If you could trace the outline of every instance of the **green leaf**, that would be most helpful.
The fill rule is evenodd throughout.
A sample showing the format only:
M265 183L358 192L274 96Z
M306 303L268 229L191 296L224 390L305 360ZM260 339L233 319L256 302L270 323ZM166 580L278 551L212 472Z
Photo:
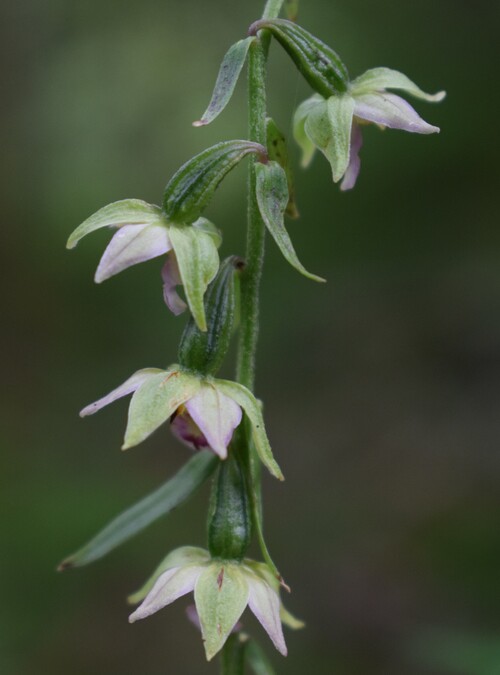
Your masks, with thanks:
M176 257L180 275L189 307L194 320L201 331L207 330L204 302L204 294L209 284L215 276L219 267L219 258L216 244L212 235L198 228L188 225L171 225L169 229L169 235Z
M354 99L350 96L333 96L320 105L315 106L310 112L305 123L305 130L310 139L323 153L330 163L332 170L333 181L338 182L344 175L349 164L350 154L350 145L352 121L354 112Z
M59 567L61 570L74 567L81 567L101 558L140 532L162 516L166 515L190 497L195 491L214 471L218 462L217 458L209 451L204 451L195 455L182 467L178 473L159 488L119 515L85 545L75 553L66 558Z
M265 164L258 163L255 168L256 172L256 194L260 212L265 224L286 260L298 271L305 276L315 281L324 282L322 278L308 272L299 261L289 236L285 228L283 215L288 202L288 191L286 173L276 161Z
M267 29L287 52L303 76L313 89L325 98L343 93L347 90L349 79L346 67L336 52L313 35L295 23L282 19L263 19L253 23L249 30L249 35L255 35L259 30Z
M288 200L285 213L289 218L299 218L299 213L296 206L294 181L292 168L288 153L288 149L285 137L272 118L268 117L266 123L267 146L269 159L277 162L282 167L286 174L288 190Z
M228 103L234 91L238 79L246 59L250 45L255 38L247 37L231 46L225 55L220 68L211 100L207 109L200 120L194 122L193 126L198 127L207 125L213 121L224 109Z
M98 229L105 227L118 227L131 224L152 224L164 220L160 208L137 199L129 199L115 202L103 207L77 227L70 236L67 242L67 249L73 249L81 239L88 234Z
M251 392L244 386L235 382L217 379L213 381L216 388L229 397L242 407L250 420L252 431L252 435L256 450L263 464L267 467L271 474L280 480L285 480L282 472L274 458L265 429L263 418L259 403Z
M204 217L200 217L199 219L192 223L192 227L210 236L212 239L216 247L219 248L222 243L222 235L220 229L216 227L213 223Z
M261 647L254 639L250 639L246 644L245 651L245 655L248 662L255 675L275 675L275 671L267 656Z
M158 566L153 573L139 590L128 596L127 601L131 604L136 604L140 602L149 594L157 580L165 571L177 567L184 567L190 565L202 565L209 562L210 556L207 551L198 547L186 546L171 551ZM211 452L210 474L217 464L217 459ZM204 454L210 452L204 450Z
M285 0L285 10L288 20L296 22L298 16L299 0Z
M201 385L200 380L195 376L172 367L172 369L151 377L137 389L132 398L129 409L128 422L122 449L127 449L136 445L143 441L171 416L181 404L196 394Z
M430 102L440 102L445 98L446 92L442 91L432 95L427 93L422 90L404 74L398 71L383 67L379 67L367 71L353 81L350 88L353 95L367 94L388 89L397 89L402 90L415 97Z
M302 153L301 166L306 169L311 162L317 148L306 133L305 126L307 118L312 109L325 100L317 93L310 98L301 103L296 110L293 121L293 133L295 140L301 149Z
M216 653L221 649L230 633L243 612L248 602L249 590L248 584L243 573L237 564L221 561L212 563L201 575L196 584L194 596L196 607L200 620L207 660L211 660Z
M205 150L188 161L179 169L166 186L163 201L163 208L168 220L177 223L190 223L197 219L210 201L216 189L227 173L233 169L247 154L255 153L266 157L266 149L259 144L244 140L233 140L219 143Z

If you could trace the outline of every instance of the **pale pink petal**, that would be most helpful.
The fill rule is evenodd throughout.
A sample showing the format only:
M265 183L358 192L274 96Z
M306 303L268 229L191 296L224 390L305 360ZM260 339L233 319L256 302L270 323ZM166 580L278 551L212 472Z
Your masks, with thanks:
M165 263L162 268L161 272L163 283L163 293L165 303L172 312L176 316L184 312L187 307L186 303L181 299L175 288L182 283L175 254L172 250L167 256Z
M439 132L439 128L431 125L424 121L417 113L410 104L400 97L394 94L381 92L355 96L355 104L354 113L355 117L387 127L395 129L399 129L415 133L428 134Z
M264 581L257 576L248 579L250 591L248 605L251 610L268 634L276 648L282 655L287 656L287 649L284 638L280 616L280 602L278 594Z
M160 369L152 368L147 368L139 370L135 373L121 385L102 398L90 404L80 411L80 416L83 417L93 414L114 401L131 393L136 391L141 385L151 377L159 373L164 372Z
M179 567L168 570L161 575L158 579L150 592L139 607L130 615L129 622L132 623L139 619L145 618L158 611L194 589L197 579L205 567L196 565L190 565L185 567Z
M196 450L204 449L210 447L205 437L191 417L184 406L181 406L171 420L170 428L174 435L186 445Z
M187 409L192 418L204 435L211 449L224 460L227 456L227 447L232 437L235 428L241 423L242 413L240 406L231 399L223 394L214 386L206 384L202 386L199 392L185 403Z
M171 244L167 228L160 224L141 224L137 225L126 225L118 229L109 243L100 261L94 279L98 284L108 278L133 265L153 258L163 254L171 249Z
M359 125L354 119L353 122L351 131L350 152L350 158L348 167L344 175L340 188L343 192L354 188L360 171L360 160L359 153L363 144L362 133Z

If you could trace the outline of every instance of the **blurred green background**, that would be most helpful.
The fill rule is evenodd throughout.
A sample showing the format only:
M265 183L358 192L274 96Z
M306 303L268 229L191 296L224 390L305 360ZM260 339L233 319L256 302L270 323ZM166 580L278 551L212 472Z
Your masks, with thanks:
M264 280L257 394L265 400L269 436L288 480L282 485L265 479L266 529L272 551L293 590L287 605L307 622L307 630L287 635L290 657L282 661L253 620L244 618L271 655L279 673L327 675L494 675L500 673L500 282L499 267L497 85L499 4L490 0L350 1L313 0L301 3L301 24L338 49L354 76L379 64L399 68L429 92L447 88L448 98L439 106L416 104L424 119L443 128L440 136L425 137L367 128L359 184L351 194L339 194L324 158L317 156L309 172L296 171L300 220L288 225L305 266L329 279L327 286L316 285L292 271L269 242ZM164 428L136 450L119 453L127 403L122 401L92 419L80 420L76 412L141 367L172 363L184 321L169 314L162 303L158 260L136 267L97 287L91 278L109 234L95 234L70 253L64 248L67 235L92 212L112 201L132 196L159 203L166 181L183 161L213 142L246 136L245 88L241 82L229 108L211 127L195 131L189 124L205 110L222 55L262 10L261 2L135 1L6 0L2 5L2 188L3 318L0 338L3 368L0 476L1 536L0 672L8 675L169 674L217 673L217 664L205 666L201 642L179 602L146 621L128 626L125 595L136 588L170 549L185 544L204 545L206 489L178 512L94 566L57 576L54 566L121 510L167 479L189 456ZM245 171L241 166L224 183L206 214L224 230L223 255L244 251ZM289 135L293 108L310 93L278 46L272 45L269 76L269 110Z

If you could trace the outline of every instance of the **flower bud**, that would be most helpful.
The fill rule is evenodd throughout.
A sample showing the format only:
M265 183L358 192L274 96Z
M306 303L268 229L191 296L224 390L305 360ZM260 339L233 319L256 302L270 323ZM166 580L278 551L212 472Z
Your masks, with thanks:
M179 361L181 365L190 370L198 371L204 375L215 374L221 365L227 351L233 330L237 296L239 289L237 276L236 272L243 267L243 261L239 258L233 256L228 258L222 263L214 280L209 286L204 299L207 331L201 331L193 319L189 319L181 339L179 350Z
M347 91L349 80L347 69L336 52L317 38L293 22L282 19L263 19L253 23L248 32L249 36L256 35L259 30L265 29L269 30L287 52L312 88L326 98L336 94L340 94Z
M196 220L210 201L216 189L227 173L233 169L246 155L253 153L268 158L265 148L260 144L245 140L233 140L219 143L205 150L189 160L176 172L165 188L163 203L163 211L167 219L171 222L179 224L188 224Z
M208 545L211 556L225 560L242 560L251 541L251 521L249 500L243 471L233 448L226 460L220 464L213 488L213 502L208 524Z

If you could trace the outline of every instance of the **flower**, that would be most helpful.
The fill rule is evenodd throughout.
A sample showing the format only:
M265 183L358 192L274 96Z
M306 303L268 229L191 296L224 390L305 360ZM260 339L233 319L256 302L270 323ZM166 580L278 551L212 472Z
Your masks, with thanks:
M127 449L142 442L169 418L174 434L188 445L196 449L209 448L223 460L227 457L228 447L235 429L240 424L244 410L251 424L253 441L260 459L274 476L282 480L283 475L273 456L267 436L259 403L248 389L240 384L207 376L201 376L174 364L166 370L147 368L139 370L122 384L107 395L84 408L80 413L81 418L93 414L113 401L132 393L124 442L122 449Z
M387 127L422 134L438 133L440 129L425 122L403 98L386 90L397 89L424 100L432 102L440 102L445 96L445 92L440 92L434 95L427 94L402 73L386 68L376 68L367 71L348 85L347 93L335 94L327 99L319 94L315 94L300 105L295 113L294 124L294 136L303 152L302 164L305 168L310 162L317 147L325 156L331 164L334 183L343 179L340 188L344 191L354 188L360 169L360 159L359 154L362 144L361 124L374 123L383 129Z
M183 283L188 305L201 330L207 330L203 302L203 295L209 283L216 275L219 265L217 249L221 242L220 234L215 226L204 218L200 218L190 225L170 223L159 207L136 199L129 199L116 202L103 207L79 226L68 239L67 248L73 248L87 234L103 227L118 228L102 255L94 277L97 284L133 265L166 254L166 260L162 268L163 292L165 303L176 316L186 310L186 303L177 295L176 287Z
M131 603L141 602L140 606L128 617L131 623L149 616L186 594L193 591L208 661L221 649L240 618L247 605L266 631L278 651L286 657L287 651L282 628L282 622L289 624L292 628L299 628L302 624L281 607L279 595L279 584L273 577L266 565L246 558L240 562L214 559L204 549L193 547L182 547L170 553L159 566L152 576L138 592L128 598Z

